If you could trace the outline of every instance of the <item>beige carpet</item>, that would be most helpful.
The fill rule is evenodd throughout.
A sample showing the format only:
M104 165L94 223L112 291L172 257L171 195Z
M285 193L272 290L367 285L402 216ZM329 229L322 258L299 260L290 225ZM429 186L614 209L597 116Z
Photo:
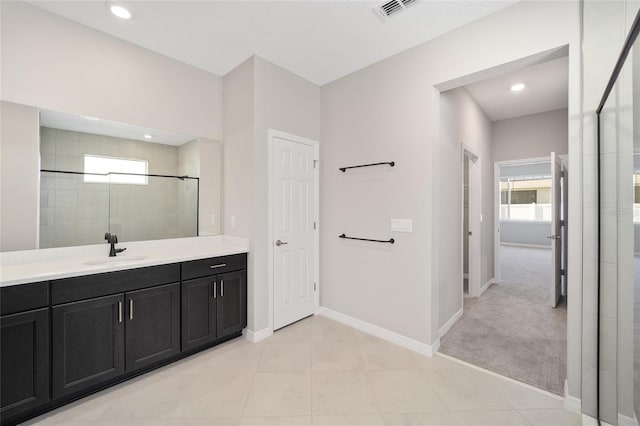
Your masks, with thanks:
M547 306L550 291L551 251L544 249L502 246L500 260L503 282L491 286L480 298L465 298L463 316L442 340L440 352L562 396L566 374L566 306L563 302L557 309Z

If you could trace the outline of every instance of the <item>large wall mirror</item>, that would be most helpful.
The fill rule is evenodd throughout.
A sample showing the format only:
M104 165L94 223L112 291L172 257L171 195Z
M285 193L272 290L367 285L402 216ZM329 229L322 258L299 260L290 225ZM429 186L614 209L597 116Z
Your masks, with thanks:
M214 235L220 233L221 177L221 146L219 142L85 116L40 109L40 197L39 248L74 246L103 243L105 233L116 234L120 242Z

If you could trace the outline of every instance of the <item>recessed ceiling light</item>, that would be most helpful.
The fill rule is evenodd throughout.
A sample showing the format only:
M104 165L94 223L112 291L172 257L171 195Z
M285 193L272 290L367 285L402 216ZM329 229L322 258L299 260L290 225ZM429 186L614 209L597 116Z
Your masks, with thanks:
M111 13L120 18L126 20L130 19L132 15L130 11L124 6L119 4L112 4L109 6Z
M152 139L153 137L153 135L149 134L145 134L144 137L146 139Z
M521 91L525 88L525 84L523 83L517 83L513 85L512 85L510 89L513 92L517 92Z
M81 117L87 120L96 121L100 120L99 119L95 117L83 115L81 115Z

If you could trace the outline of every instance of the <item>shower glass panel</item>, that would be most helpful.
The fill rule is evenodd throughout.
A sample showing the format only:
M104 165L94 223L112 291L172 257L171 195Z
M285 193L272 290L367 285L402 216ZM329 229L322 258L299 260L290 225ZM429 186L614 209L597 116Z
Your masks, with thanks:
M198 179L148 176L146 184L109 184L109 232L118 235L119 242L188 237L197 236L198 212Z
M599 270L598 303L598 419L613 425L634 424L635 413L640 413L640 63L640 49L637 42L631 46L625 61L616 68L617 78L604 98L598 113L599 197Z
M105 232L116 234L120 242L189 237L198 236L198 210L199 178L153 175L108 174L104 175L62 171L41 170L40 226L40 248L63 247L104 243ZM96 177L100 177L100 182L96 182Z

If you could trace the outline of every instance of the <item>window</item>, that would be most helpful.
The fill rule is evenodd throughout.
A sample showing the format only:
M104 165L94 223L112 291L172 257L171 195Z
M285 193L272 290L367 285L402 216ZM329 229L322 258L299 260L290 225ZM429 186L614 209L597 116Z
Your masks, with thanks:
M86 154L84 157L84 173L84 182L89 183L102 183L125 184L147 185L148 180L147 176L138 176L147 174L148 166L148 162L145 160L129 159L113 157L106 157ZM119 173L117 174L104 175L108 173Z
M551 179L546 176L528 179L513 177L505 178L501 178L500 183L501 202L500 215L501 220L549 221L551 221Z

